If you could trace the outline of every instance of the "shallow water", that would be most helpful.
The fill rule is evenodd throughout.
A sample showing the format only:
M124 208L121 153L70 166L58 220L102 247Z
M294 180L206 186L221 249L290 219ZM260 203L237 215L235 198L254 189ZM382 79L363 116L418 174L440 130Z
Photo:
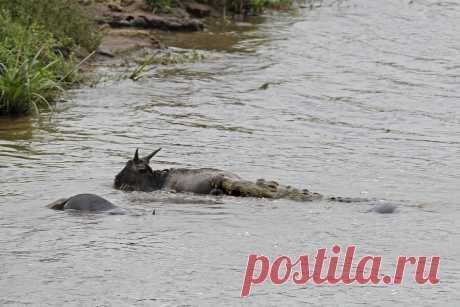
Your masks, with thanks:
M212 31L180 39L176 46L208 49L208 58L199 63L157 68L150 78L135 82L129 80L104 82L94 87L72 91L53 116L0 121L0 305L65 306L298 306L303 303L328 306L433 306L456 306L460 288L459 207L460 65L458 31L460 4L452 1L373 1L355 0L290 14L273 14L256 27L236 27L222 33ZM396 214L371 214L367 203L344 204L329 202L297 203L292 201L202 197L163 193L125 193L112 189L112 180L138 146L145 154L160 146L164 148L154 160L155 167L215 167L232 171L251 180L264 177L329 195L386 199L399 204ZM382 272L393 273L397 255L441 256L438 285L416 285L408 273L402 285L300 286L290 283L282 286L256 285L248 299L239 298L248 254L252 253L276 256L314 255L318 248L330 248L334 245L357 245L359 255L382 255ZM82 192L96 193L131 211L129 215L117 216L76 214L50 211L44 205L59 198Z

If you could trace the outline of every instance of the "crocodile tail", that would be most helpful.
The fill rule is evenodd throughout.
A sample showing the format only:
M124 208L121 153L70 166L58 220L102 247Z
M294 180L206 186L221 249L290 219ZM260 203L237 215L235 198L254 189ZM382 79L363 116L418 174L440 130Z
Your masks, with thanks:
M327 200L336 202L347 203L352 203L365 202L369 202L373 200L367 198L353 197L341 197L331 196L333 197L328 197Z

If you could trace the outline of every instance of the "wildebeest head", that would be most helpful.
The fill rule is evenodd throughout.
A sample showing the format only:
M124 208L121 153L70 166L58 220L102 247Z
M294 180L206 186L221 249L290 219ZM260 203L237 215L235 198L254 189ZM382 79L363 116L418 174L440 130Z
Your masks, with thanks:
M158 153L162 149L160 148L155 151L149 155L139 159L139 151L137 148L135 152L134 158L128 161L122 171L116 175L114 185L116 189L127 191L151 191L155 190L160 189L163 183L161 179L156 175L149 165L151 158Z

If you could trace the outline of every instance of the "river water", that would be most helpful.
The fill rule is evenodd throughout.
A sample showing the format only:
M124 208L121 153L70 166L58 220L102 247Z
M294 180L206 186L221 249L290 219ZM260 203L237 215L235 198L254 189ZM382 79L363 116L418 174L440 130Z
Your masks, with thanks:
M296 12L271 14L255 26L228 27L224 32L213 31L168 37L175 46L207 49L207 58L199 63L159 67L149 77L136 82L129 80L108 81L71 91L52 116L0 121L0 306L299 306L306 303L317 306L457 306L460 287L459 209L460 149L460 44L459 35L460 3L453 1L377 1L353 0ZM153 168L180 167L215 167L232 171L248 179L269 178L329 195L385 199L399 204L397 213L385 215L369 212L369 203L297 202L278 200L203 197L166 193L126 193L112 189L112 180L137 147L145 154L159 147L164 148L152 163ZM248 255L286 256L314 255L317 249L335 246L357 245L357 255L382 255L382 273L394 273L396 256L441 256L438 285L417 285L413 280L413 268L408 270L402 285L297 285L291 282L277 287L268 282L253 287L250 298L241 299L240 294ZM51 211L44 206L58 198L85 192L98 193L131 212L123 216L77 214Z

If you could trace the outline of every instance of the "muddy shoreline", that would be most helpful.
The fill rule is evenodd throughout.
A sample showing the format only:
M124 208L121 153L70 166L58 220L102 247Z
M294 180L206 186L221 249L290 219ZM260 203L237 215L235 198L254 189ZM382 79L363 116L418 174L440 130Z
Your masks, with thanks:
M151 30L156 30L168 32L190 32L203 31L207 23L210 19L220 17L220 13L215 9L210 6L190 1L183 1L177 2L177 7L161 12L156 12L147 5L144 0L80 0L79 2L90 14L94 19L100 28L101 37L101 42L96 52L98 60L109 59L128 55L133 52L142 49L161 49L166 47Z

